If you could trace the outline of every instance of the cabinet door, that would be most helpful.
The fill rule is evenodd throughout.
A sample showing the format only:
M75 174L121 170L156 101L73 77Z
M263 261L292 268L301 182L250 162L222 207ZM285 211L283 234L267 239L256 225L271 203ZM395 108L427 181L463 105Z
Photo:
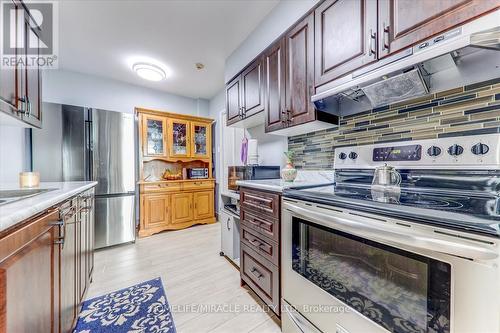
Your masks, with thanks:
M3 62L0 62L0 111L2 111L17 116L17 112L16 110L18 97L17 90L18 71L16 65L10 66L5 66ZM12 32L13 36L17 42L18 45L23 45L20 42L20 29L15 29L17 30ZM17 3L11 2L16 10L23 10ZM17 19L18 15L15 15L15 19ZM16 53L11 56L16 56Z
M59 213L49 213L23 228L4 237L0 241L0 245L2 249L0 263L0 291L2 303L0 310L0 326L2 332L54 332L58 331L57 315L59 282L58 278L58 247L55 243L59 234L58 227L49 225L57 221Z
M376 61L377 57L377 0L327 0L318 7L315 11L315 84L319 86L369 63Z
M41 75L41 71L38 60L30 63L30 66L26 68L25 80L26 92L26 102L27 112L24 113L22 117L25 122L40 128L42 125L42 113L41 90L42 84ZM33 28L26 22L27 39L26 43L30 46L27 49L27 58L30 59L40 56L40 30ZM32 53L36 51L36 54Z
M150 115L146 115L142 114L142 124L143 122L142 130L143 156L153 157L155 156L159 156L163 157L167 156L166 139L166 128L167 126L166 122L166 118L158 116Z
M194 158L210 158L211 154L211 125L205 123L191 122L190 129L191 127L191 156Z
M193 220L193 193L177 193L171 195L172 207L172 224L188 222Z
M264 110L264 73L262 59L260 58L251 64L242 72L240 81L241 83L241 90L242 112L244 119Z
M78 260L78 270L79 290L78 299L81 303L87 290L88 282L87 259L87 245L88 245L86 237L88 233L88 212L86 206L81 209L79 224L77 222L79 236L78 243L79 243Z
M481 15L488 11L500 6L500 1L496 0L421 0L417 1L411 0L379 0L379 33L380 37L379 50L380 58L415 44L428 38L464 23Z
M312 13L300 22L289 32L285 35L286 47L286 71L285 75L286 83L286 110L288 114L289 125L296 125L315 120L315 111L313 103L310 101L310 97L313 92L314 85L314 17Z
M93 272L94 260L94 240L95 234L94 236L95 229L94 225L95 223L94 196L92 190L86 193L89 197L88 202L89 209L88 210L88 234L87 238L88 242L88 254L87 258L88 264L88 277L89 285L91 280Z
M194 218L195 220L199 219L203 219L210 218L214 216L214 191L204 191L202 192L194 192L193 196L194 206Z
M144 225L145 229L158 227L163 226L169 223L170 219L170 196L165 194L145 194L141 197L143 198L144 218Z
M227 121L227 125L230 125L240 120L241 111L240 88L240 75L226 85L226 99Z
M60 290L61 295L60 300L61 308L60 306L61 316L60 322L61 328L61 332L70 332L72 329L76 318L77 310L77 279L78 281L77 272L77 232L76 215L74 211L72 211L63 218L65 222L64 231L64 244L61 245L61 252L60 265L61 269L60 276L61 289Z
M285 95L285 52L284 39L281 39L265 53L264 59L265 79L265 131L269 132L283 128L286 124Z
M169 119L168 144L170 151L170 157L189 157L190 153L190 126L189 121L185 120Z

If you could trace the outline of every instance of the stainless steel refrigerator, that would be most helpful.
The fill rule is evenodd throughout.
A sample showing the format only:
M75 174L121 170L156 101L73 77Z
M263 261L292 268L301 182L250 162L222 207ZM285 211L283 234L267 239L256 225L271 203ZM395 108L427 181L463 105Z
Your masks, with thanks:
M135 241L135 176L136 164L135 159L134 118L133 114L72 106L62 105L63 139L63 180L68 181L93 180L98 182L95 194L95 248L101 248Z

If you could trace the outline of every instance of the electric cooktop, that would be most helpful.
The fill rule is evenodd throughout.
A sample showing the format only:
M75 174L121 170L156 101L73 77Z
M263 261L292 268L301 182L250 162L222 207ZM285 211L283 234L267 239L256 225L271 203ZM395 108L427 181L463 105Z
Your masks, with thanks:
M449 228L481 233L500 237L500 197L495 193L464 191L441 190L436 188L430 188L383 187L360 184L333 184L324 186L307 187L286 189L283 193L284 197L351 209L385 215L390 217L408 219L418 222L437 225Z

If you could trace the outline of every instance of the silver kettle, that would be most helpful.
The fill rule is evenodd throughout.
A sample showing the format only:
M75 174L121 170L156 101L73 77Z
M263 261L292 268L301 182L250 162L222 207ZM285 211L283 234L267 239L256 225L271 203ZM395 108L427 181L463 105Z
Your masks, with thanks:
M386 165L375 168L374 176L372 181L372 185L385 186L400 186L402 179L400 173L396 171L394 167Z

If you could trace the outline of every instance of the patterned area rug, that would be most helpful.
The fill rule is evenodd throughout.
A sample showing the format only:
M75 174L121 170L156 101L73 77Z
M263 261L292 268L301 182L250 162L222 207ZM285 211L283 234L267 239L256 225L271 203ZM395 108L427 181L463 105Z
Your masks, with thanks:
M156 278L130 287L85 301L76 326L75 333L85 333L104 332L123 333L121 332L142 333L152 332L159 333L175 333L176 330L162 284L161 278Z

